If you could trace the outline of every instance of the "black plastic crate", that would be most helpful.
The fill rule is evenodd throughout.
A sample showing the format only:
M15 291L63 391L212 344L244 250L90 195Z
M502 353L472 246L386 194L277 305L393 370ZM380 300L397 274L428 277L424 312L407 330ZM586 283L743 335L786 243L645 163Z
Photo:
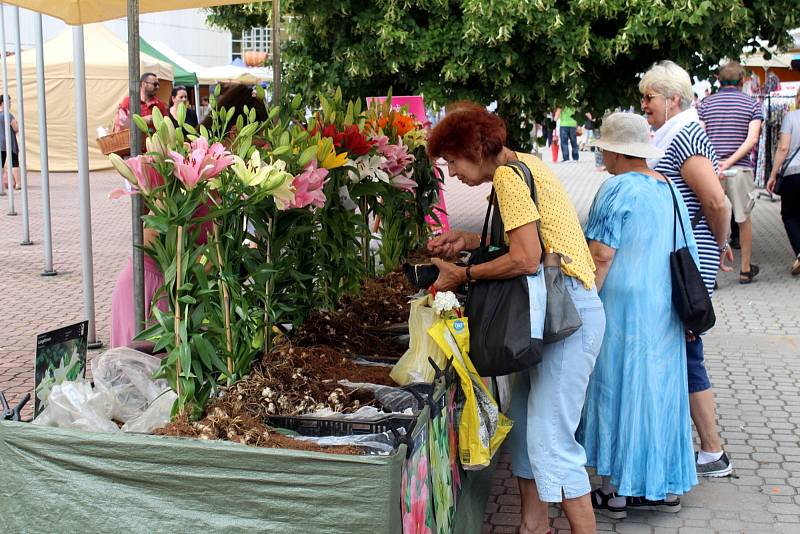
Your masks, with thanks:
M284 428L295 431L304 436L318 437L331 436L362 435L390 432L397 434L400 428L404 429L407 436L410 432L416 419L417 415L393 414L388 414L371 419L337 419L309 416L271 416L266 418L266 424L270 426Z

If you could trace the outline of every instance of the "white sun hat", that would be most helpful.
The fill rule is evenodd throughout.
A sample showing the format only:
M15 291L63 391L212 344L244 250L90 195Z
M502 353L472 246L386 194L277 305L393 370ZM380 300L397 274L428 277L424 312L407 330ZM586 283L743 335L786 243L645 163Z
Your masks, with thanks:
M605 118L600 129L600 139L594 141L591 145L607 151L645 159L650 158L660 158L664 156L663 151L650 144L650 128L645 118L639 115L632 113L616 112Z

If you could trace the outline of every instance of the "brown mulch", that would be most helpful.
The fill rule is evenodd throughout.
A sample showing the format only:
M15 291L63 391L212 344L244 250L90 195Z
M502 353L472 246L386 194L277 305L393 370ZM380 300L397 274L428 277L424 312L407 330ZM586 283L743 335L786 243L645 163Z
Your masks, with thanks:
M362 406L375 404L371 393L360 391L349 392L337 384L339 380L347 379L353 382L365 382L387 385L394 384L389 377L390 367L357 366L350 357L329 347L295 347L287 343L276 348L245 376L227 389L223 396L210 404L203 419L195 422L189 421L184 414L154 434L191 437L202 439L221 439L255 446L329 452L339 454L364 454L358 447L321 447L313 443L295 440L270 430L264 422L269 415L297 415L325 408L344 413L352 413Z
M295 345L308 347L323 345L330 346L349 354L390 358L399 358L408 347L398 343L384 330L394 325L407 322L409 311L409 297L417 293L417 289L410 284L401 271L396 271L376 279L369 279L363 282L360 293L354 296L343 297L338 308L334 311L314 311L292 336L292 340Z
M296 440L269 429L264 422L269 415L296 415L327 408L344 413L352 413L362 406L376 404L370 392L348 392L337 383L341 379L387 385L395 385L389 376L390 368L356 365L351 358L356 355L399 358L408 347L397 343L384 329L408 321L409 297L417 292L400 270L376 279L369 279L364 282L359 295L344 297L336 311L315 311L296 332L267 355L245 376L227 389L222 396L208 406L205 417L198 421L190 421L184 414L153 434L227 440L255 446L356 455L365 454L361 448L348 446L322 447L310 442Z

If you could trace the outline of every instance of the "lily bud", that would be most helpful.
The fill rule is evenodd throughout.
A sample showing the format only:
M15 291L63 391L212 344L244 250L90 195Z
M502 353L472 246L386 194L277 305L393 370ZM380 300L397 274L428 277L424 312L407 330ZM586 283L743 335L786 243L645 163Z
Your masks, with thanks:
M131 169L120 156L114 153L110 153L108 157L113 167L130 183L134 185L138 185L137 181Z
M165 157L169 155L169 151L157 134L146 139L146 147L148 152L155 152Z
M175 127L171 120L164 120L169 137L168 143L164 143L170 148L176 147L176 134Z

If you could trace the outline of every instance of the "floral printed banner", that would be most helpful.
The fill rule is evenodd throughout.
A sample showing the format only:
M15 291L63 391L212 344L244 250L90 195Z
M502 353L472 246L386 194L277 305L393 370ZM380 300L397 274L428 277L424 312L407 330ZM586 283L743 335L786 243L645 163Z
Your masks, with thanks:
M440 411L438 416L431 418L429 424L429 446L432 486L433 493L432 497L437 529L438 534L449 534L453 530L459 479L459 471L456 463L457 451L455 444L456 429L454 425L453 402L456 387L451 387L441 398L439 402Z
M401 505L403 526L403 534L434 534L436 528L431 496L431 478L429 470L428 442L429 436L428 424L422 426L411 439L409 446L412 451L404 466L402 478L402 488L403 493Z

